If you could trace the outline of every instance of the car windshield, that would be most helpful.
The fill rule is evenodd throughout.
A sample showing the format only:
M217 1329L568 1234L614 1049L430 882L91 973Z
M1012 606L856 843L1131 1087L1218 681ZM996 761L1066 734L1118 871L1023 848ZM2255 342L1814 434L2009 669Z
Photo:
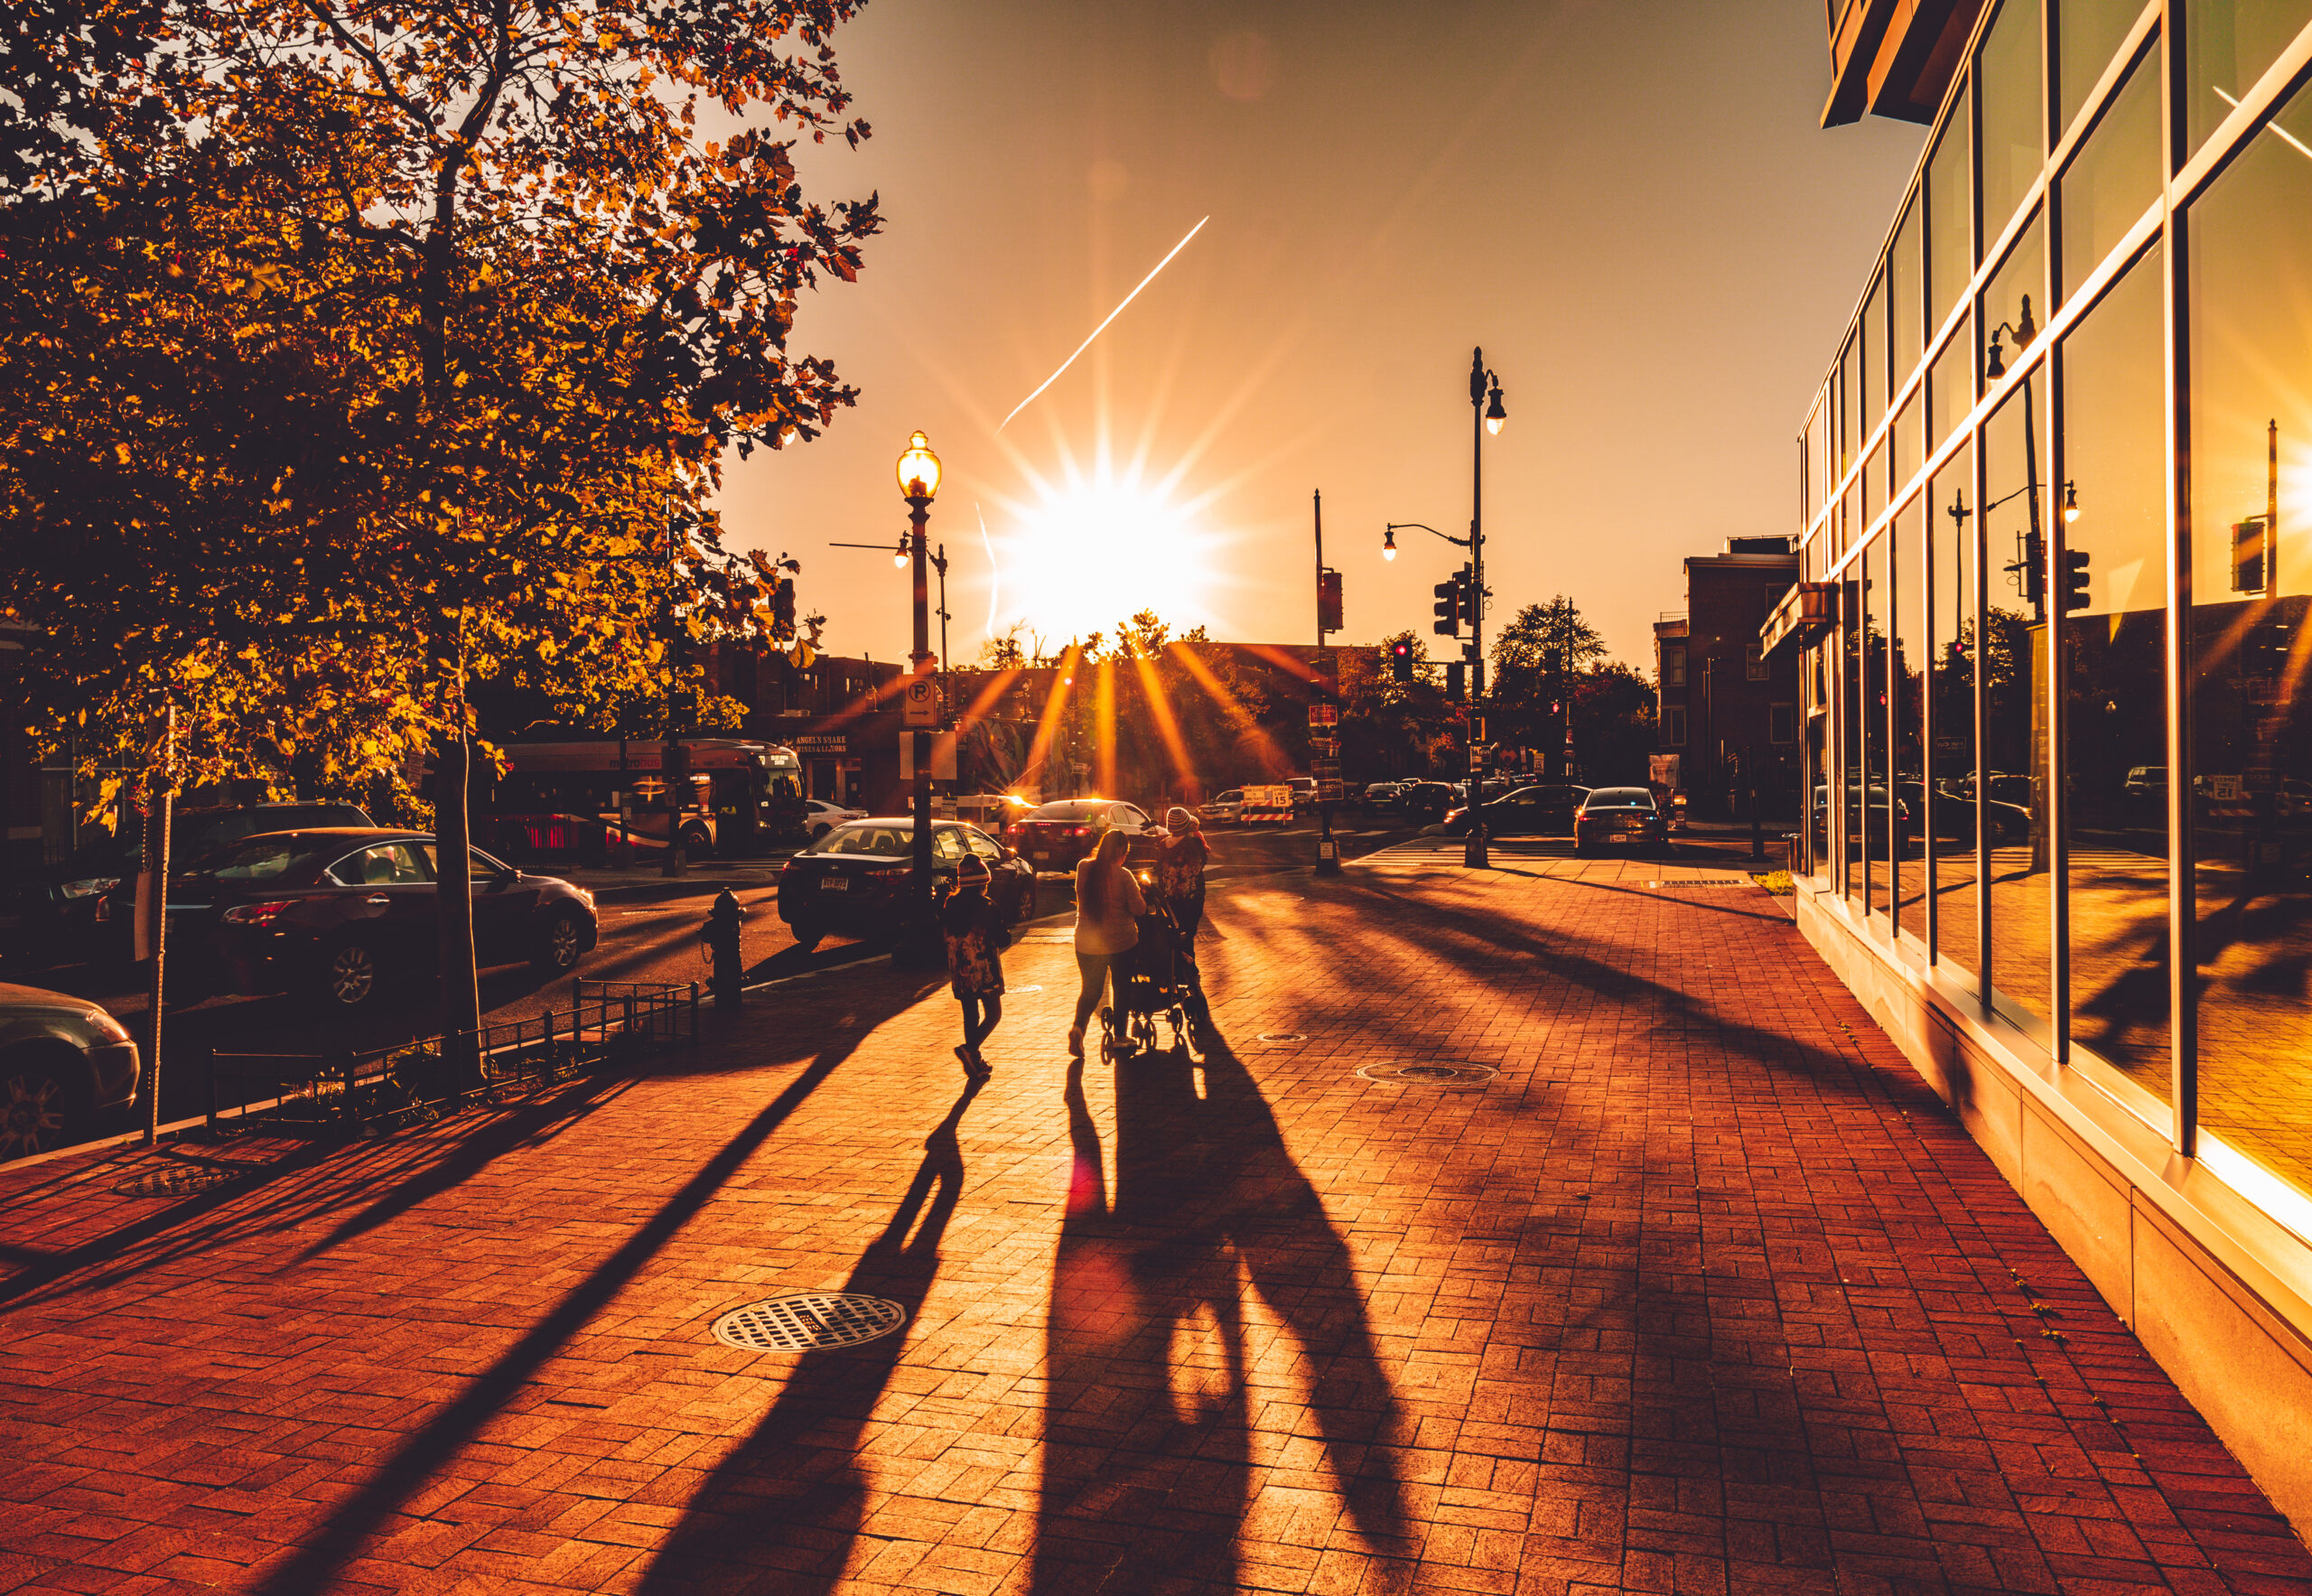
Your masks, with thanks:
M314 857L327 844L314 839L278 834L250 838L210 852L194 861L187 875L221 882L266 881L281 877L298 865Z
M1108 807L1107 800L1049 802L1032 810L1023 817L1027 820L1077 823L1105 817Z
M1609 810L1653 810L1656 807L1652 792L1644 789L1607 789L1594 790L1589 794L1584 807L1592 811Z
M912 855L913 827L888 825L856 824L839 827L810 845L806 853L826 854L904 858Z

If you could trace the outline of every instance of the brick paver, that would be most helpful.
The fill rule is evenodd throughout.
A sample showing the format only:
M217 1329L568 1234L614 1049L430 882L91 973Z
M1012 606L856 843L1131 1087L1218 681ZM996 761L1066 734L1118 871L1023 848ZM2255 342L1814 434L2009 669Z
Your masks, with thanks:
M115 1195L151 1158L0 1173L0 1591L2312 1591L2312 1558L2176 1391L1765 895L1651 867L1504 858L1481 876L1440 854L1395 853L1328 883L1282 874L1219 891L1207 952L1221 1038L1207 1051L1070 1070L1059 1045L1075 975L1066 943L1039 936L1008 956L1014 992L981 1090L953 1062L953 1003L928 978L857 968L780 988L677 1069L336 1150L247 1141L167 1155L233 1161L242 1181L187 1199ZM908 1306L906 1332L836 1353L750 1355L710 1339L719 1311L780 1291L867 1291ZM1487 1065L1478 1083L1400 1084L1356 1071L1412 1061Z

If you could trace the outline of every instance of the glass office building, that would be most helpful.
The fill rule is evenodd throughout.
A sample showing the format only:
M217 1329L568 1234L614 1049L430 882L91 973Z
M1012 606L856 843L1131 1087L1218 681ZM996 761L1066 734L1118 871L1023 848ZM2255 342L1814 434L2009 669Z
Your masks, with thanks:
M2312 1526L2312 0L2008 0L1973 9L1923 105L1933 129L1802 433L1802 567L1819 621L1774 636L1802 653L1809 801L1801 840L1801 925L1962 1114L2079 1261L2302 1528ZM1851 0L1832 23L1852 35L1870 5Z

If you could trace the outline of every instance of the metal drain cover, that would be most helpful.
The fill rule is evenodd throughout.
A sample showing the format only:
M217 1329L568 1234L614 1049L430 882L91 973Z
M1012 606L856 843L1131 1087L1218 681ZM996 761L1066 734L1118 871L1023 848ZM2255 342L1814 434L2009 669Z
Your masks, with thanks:
M1272 1043L1296 1043L1307 1041L1308 1038L1304 1033L1259 1033L1255 1038L1258 1041Z
M199 1167L154 1171L118 1183L113 1189L116 1194L135 1197L159 1197L189 1195L227 1184L239 1178L237 1172Z
M797 1293L751 1303L724 1313L713 1326L713 1336L724 1344L750 1351L801 1351L847 1347L872 1340L900 1328L908 1319L907 1310L899 1302L868 1295L846 1293Z
M1483 1085L1498 1073L1492 1066L1464 1062L1443 1063L1416 1061L1411 1062L1384 1061L1363 1066L1355 1074L1368 1080L1439 1085Z

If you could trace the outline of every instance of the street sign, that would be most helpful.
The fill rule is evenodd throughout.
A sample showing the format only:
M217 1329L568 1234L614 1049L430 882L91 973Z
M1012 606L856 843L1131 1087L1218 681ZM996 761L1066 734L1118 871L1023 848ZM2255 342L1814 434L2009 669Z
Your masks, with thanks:
M1319 781L1319 801L1323 804L1345 801L1345 789L1343 783L1337 781Z
M1308 723L1312 726L1331 726L1338 724L1338 708L1334 704L1310 704L1308 709Z
M1339 739L1336 737L1310 737L1310 749L1312 757L1328 760L1338 758L1339 751Z
M910 729L936 729L938 723L938 697L937 678L928 675L917 675L909 679L903 693L904 725Z

